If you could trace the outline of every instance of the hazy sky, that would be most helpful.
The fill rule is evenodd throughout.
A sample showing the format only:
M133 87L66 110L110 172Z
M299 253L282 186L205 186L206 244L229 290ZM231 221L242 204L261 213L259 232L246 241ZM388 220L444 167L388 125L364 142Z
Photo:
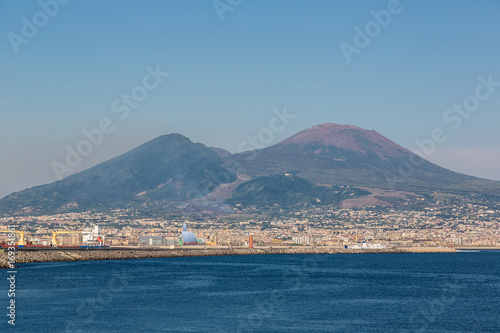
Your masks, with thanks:
M410 150L420 149L415 140L425 143L426 158L452 170L500 181L500 0L400 1L263 0L91 1L26 1L0 0L0 197L18 190L58 180L53 164L67 166L66 175L77 172L125 152L157 136L174 132L181 133L194 141L236 152L241 143L269 128L275 113L285 110L296 117L265 141L266 145L274 144L299 131L324 122L355 125L376 131ZM69 149L87 153L70 167L65 161ZM83 143L85 130L94 134L91 148ZM102 138L93 130L101 127Z

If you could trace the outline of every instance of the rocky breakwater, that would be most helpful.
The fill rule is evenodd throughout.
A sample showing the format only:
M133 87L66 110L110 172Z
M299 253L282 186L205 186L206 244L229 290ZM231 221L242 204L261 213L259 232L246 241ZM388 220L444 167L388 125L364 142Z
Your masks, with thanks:
M77 249L73 250L63 249L41 250L33 251L25 250L16 252L16 263L28 263L51 262L74 261L101 260L115 260L149 258L184 257L211 256L242 255L275 254L328 254L351 253L402 253L415 252L420 253L424 252L429 253L437 252L441 253L446 252L456 252L452 249L440 248L406 248L384 249L347 249L336 247L310 247L303 246L299 247L261 247L252 249L246 248L195 248L189 249L185 248L179 249L145 249L137 248L131 249L81 250ZM7 253L0 253L0 268L8 268Z
M0 259L0 269L5 269L10 268L10 266L8 262L4 257L2 253Z

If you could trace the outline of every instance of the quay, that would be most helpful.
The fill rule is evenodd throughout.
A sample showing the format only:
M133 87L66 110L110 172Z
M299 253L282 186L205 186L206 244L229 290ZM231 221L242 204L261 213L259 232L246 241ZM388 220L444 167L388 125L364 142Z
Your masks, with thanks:
M100 260L117 260L151 258L184 257L215 256L238 255L258 255L281 254L350 254L373 253L456 253L455 249L451 248L437 247L415 247L372 249L347 249L339 247L319 246L255 247L256 248L233 247L192 246L180 248L136 247L84 248L19 248L16 252L16 264L29 263ZM0 268L7 268L8 264L7 253L0 253Z

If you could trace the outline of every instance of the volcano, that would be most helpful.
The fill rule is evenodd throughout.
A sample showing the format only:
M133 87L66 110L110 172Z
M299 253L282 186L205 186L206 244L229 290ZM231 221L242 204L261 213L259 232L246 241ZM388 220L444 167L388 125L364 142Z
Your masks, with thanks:
M431 163L373 130L367 130L356 126L326 123L314 126L298 133L275 145L254 151L231 155L226 158L236 163L251 177L267 176L285 171L291 172L316 184L337 184L400 190L458 190L471 191L484 190L500 193L500 182L485 180L451 171Z
M152 140L122 155L56 182L11 194L0 200L0 212L4 215L24 213L57 213L86 209L163 207L169 202L185 202L201 198L214 193L223 200L239 195L238 199L247 205L264 200L262 196L286 203L309 203L317 199L322 202L337 202L343 198L317 187L349 186L420 192L439 191L458 193L473 192L480 195L492 196L496 201L500 200L500 182L482 179L454 172L431 163L376 132L349 125L328 123L315 126L300 132L277 144L263 149L234 154L214 147L210 148L200 143L194 143L180 134L165 135ZM346 195L364 195L356 190L349 190ZM295 182L283 177L287 174L293 175Z

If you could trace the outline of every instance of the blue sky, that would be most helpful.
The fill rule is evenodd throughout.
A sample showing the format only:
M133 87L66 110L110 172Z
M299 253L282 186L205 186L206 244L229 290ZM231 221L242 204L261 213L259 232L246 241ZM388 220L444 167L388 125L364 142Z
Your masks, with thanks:
M452 170L500 181L500 87L481 91L488 94L468 116L452 122L443 119L447 110L473 96L481 82L478 77L500 83L500 2L496 0L399 1L219 0L219 7L232 8L219 15L211 0L143 1L73 1L55 6L55 0L42 0L51 15L46 14L38 1L0 1L0 197L25 188L55 181L54 162L64 164L68 147L75 149L85 137L81 132L95 130L103 119L110 119L113 127L70 172L75 173L118 155L160 135L177 132L195 141L237 152L239 144L268 126L276 110L285 110L295 116L267 145L274 144L299 131L324 122L355 125L376 131L410 150L420 149L416 141L432 140L432 131L440 128L446 136L426 158ZM146 75L157 67L168 75L144 96L123 120L112 110L111 103L134 90L140 92ZM355 47L356 26L366 34L367 27L375 29L368 45L361 47L347 59L340 46L344 42ZM375 21L372 12L390 12L383 25ZM26 21L37 29L36 33L25 27Z

